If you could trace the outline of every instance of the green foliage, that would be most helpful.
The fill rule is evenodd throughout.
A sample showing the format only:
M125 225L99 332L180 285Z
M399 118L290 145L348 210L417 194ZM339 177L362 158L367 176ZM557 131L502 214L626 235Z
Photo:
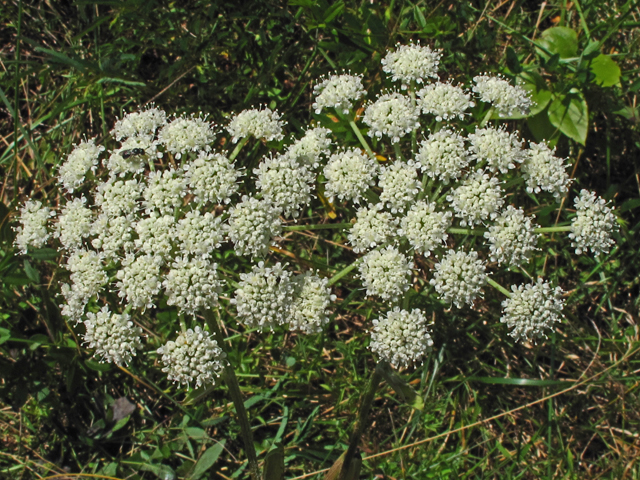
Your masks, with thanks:
M537 104L526 119L513 119L513 125L527 125L532 140L546 140L575 161L576 186L598 188L617 200L622 231L615 251L596 262L585 258L571 260L568 244L558 251L544 244L547 259L536 271L552 270L572 285L570 317L545 345L514 346L494 317L480 310L463 317L436 309L439 326L433 342L441 348L420 367L388 379L375 400L370 429L361 440L364 453L361 478L621 478L638 475L638 449L634 427L638 423L637 370L638 326L639 204L636 181L640 142L638 127L638 37L631 2L547 2L546 9L530 2L428 4L408 2L204 2L114 2L110 3L21 2L22 22L15 2L0 6L4 26L0 96L3 112L0 122L5 149L0 155L1 186L0 221L0 384L1 477L30 479L73 471L119 478L247 478L235 414L225 387L187 393L168 384L158 365L139 363L130 370L96 362L79 340L80 327L64 323L58 312L56 290L61 260L54 249L42 249L21 257L13 246L12 215L19 200L29 194L55 202L58 194L52 181L62 160L83 137L106 136L116 117L151 100L172 113L204 111L221 124L225 115L262 102L287 113L292 127L299 130L309 121L311 83L322 73L344 69L361 74L376 69L385 50L398 41L416 40L444 50L443 64L458 82L469 84L473 73L497 70L523 82ZM282 460L287 478L331 467L345 448L357 403L374 363L366 349L365 324L374 308L346 279L338 289L339 300L329 330L315 337L229 331L225 333L253 423L259 459L277 471ZM307 259L327 272L340 269L344 260L307 232L294 237ZM155 318L162 330L148 334L165 337L178 327L174 310ZM542 226L553 226L556 218L542 207L534 211ZM137 410L116 420L120 398L127 398ZM566 384L580 387L521 410L512 410L565 389ZM250 156L255 163L267 149L258 143ZM370 88L381 88L384 80L376 78Z

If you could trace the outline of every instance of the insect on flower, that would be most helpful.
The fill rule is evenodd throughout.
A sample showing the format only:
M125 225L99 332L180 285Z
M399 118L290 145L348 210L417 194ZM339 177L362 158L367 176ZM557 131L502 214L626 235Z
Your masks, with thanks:
M141 148L136 148L132 149L126 150L120 152L120 156L124 159L127 159L132 156L137 155L141 155L145 154L145 150Z

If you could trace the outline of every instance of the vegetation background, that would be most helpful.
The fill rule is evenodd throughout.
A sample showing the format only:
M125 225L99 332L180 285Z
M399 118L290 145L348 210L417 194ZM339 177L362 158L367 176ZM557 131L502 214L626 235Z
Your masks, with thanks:
M423 366L402 374L424 400L423 410L413 409L386 385L377 393L369 430L360 443L365 459L361 478L398 479L493 478L640 479L640 361L639 300L640 114L637 99L640 88L640 13L637 2L616 0L495 1L274 1L132 0L118 1L8 0L0 4L0 170L3 177L0 198L0 478L79 478L79 472L99 478L246 478L239 431L225 385L191 395L167 382L158 366L138 363L128 369L96 363L57 309L58 252L48 249L21 257L13 246L12 222L18 204L31 194L57 205L59 193L54 178L59 165L81 139L97 137L110 148L115 145L107 134L119 116L152 102L171 113L204 112L221 125L230 114L263 103L284 113L292 133L300 134L311 118L312 86L323 73L346 70L364 74L371 90L384 86L379 59L398 42L420 41L443 51L441 69L456 82L469 84L474 75L487 71L528 80L542 108L531 117L512 121L526 139L549 140L571 162L575 189L591 188L615 203L622 228L616 249L599 260L573 256L568 243L547 255L548 271L570 293L565 321L539 346L515 344L500 323L492 296L463 316L439 310L434 353ZM231 357L239 372L261 458L275 442L285 446L287 478L319 478L345 448L361 392L374 365L366 334L376 306L346 281L336 292L339 298L327 332L304 338L287 333L259 334L228 328ZM243 158L249 169L268 151L260 142ZM313 250L313 238L295 237L311 257L327 253ZM165 337L170 331L150 332Z

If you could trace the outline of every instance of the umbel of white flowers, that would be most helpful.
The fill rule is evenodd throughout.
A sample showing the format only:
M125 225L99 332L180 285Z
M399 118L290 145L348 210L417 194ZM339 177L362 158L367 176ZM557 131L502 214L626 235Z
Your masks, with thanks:
M60 166L58 179L64 194L59 212L35 199L26 200L20 214L15 243L23 254L54 240L66 259L70 282L62 285L62 313L71 321L85 323L84 340L101 360L126 364L144 346L138 321L140 313L166 303L191 322L158 351L170 380L191 384L213 383L226 361L220 346L196 319L197 312L217 307L221 293L233 283L235 291L228 295L239 320L249 327L272 330L284 326L309 334L321 331L329 320L330 304L334 299L327 279L311 271L294 274L287 265L267 259L271 246L278 245L289 218L305 222L303 211L311 204L320 173L324 179L323 194L330 202L338 202L355 212L346 243L360 256L357 272L367 293L389 306L374 323L370 348L380 358L402 367L421 361L433 345L424 313L397 306L409 288L416 288L416 265L434 265L427 274L438 298L447 306L464 307L479 299L494 270L524 266L536 252L540 233L535 217L510 201L524 196L508 194L521 187L541 201L558 201L568 194L566 162L544 143L524 145L517 133L492 125L479 126L470 109L485 103L500 115L526 112L532 104L525 90L500 77L476 76L472 90L437 81L440 53L420 44L400 45L383 58L383 69L400 88L368 100L361 75L331 75L316 84L313 107L317 116L337 110L348 117L360 144L348 143L344 131L310 126L302 137L285 146L284 151L266 156L251 173L236 166L235 159L250 136L266 142L284 139L281 114L268 108L245 110L229 119L227 142L215 142L221 132L202 115L171 118L155 106L125 115L110 132L120 145L110 152L92 140L80 142ZM502 319L516 339L529 340L541 337L562 317L562 290L541 280L505 289ZM577 254L589 250L597 255L608 252L617 223L610 207L592 192L583 190L575 201L576 213L567 229ZM216 254L220 249L253 259L253 267L231 283L220 262L227 256ZM364 106L363 122L378 154L376 158L352 112ZM224 143L233 145L233 154L219 148ZM472 249L463 238L475 237ZM413 262L416 256L428 257L429 261Z

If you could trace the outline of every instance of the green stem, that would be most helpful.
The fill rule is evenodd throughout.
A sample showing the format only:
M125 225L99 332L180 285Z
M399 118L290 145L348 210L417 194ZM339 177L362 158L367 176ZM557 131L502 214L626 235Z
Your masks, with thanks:
M18 189L18 172L19 168L18 155L18 131L20 123L19 112L20 111L19 104L20 97L19 93L20 89L20 57L22 10L22 1L18 0L18 13L15 58L15 81L14 104L14 166L13 164L14 173L13 185L14 191L14 198L17 199L19 194Z
M487 124L491 118L494 112L495 112L495 108L492 106L491 106L488 111L487 113L479 125L479 128L484 128Z
M360 262L362 257L361 258L357 260L337 273L329 280L327 285L330 286L334 285L336 283L345 276L355 269Z
M534 232L539 233L548 233L563 232L567 232L571 231L571 226L556 226L554 227L542 227L536 228L535 227Z
M447 232L453 234L472 235L479 236L483 236L486 230L480 229L472 229L462 228L452 227L447 229Z
M375 156L373 152L363 136L362 135L354 120L350 119L349 118L349 123L356 136L367 153L370 157L375 158Z
M376 366L365 390L362 395L357 420L349 439L349 445L345 455L341 471L339 476L339 480L346 480L349 466L355 455L362 436L368 423L369 413L377 390L383 377L382 373L383 363L379 362Z
M402 160L403 158L400 147L400 144L398 143L394 143L393 146L394 146L394 150L397 160Z
M258 465L257 456L253 440L253 437L247 411L244 404L244 398L240 389L238 380L232 365L228 361L223 370L222 376L229 390L230 395L234 404L241 430L241 434L245 448L245 453L247 457L250 473L252 480L260 480L260 470ZM202 312L211 331L220 348L224 349L224 340L216 319L212 311L208 309L202 309Z
M232 152L229 157L229 160L232 161L237 157L244 145L248 142L250 136L246 136L240 140Z
M337 229L349 229L354 225L351 223L336 223L334 224L323 224L301 225L286 226L282 228L285 231L299 231L314 230Z
M433 178L429 177L426 172L423 175L422 179L421 190L418 195L417 200L420 201L427 197L431 189L433 182Z
M489 277L487 277L487 282L492 286L509 298L511 298L512 294L511 292L493 280Z

